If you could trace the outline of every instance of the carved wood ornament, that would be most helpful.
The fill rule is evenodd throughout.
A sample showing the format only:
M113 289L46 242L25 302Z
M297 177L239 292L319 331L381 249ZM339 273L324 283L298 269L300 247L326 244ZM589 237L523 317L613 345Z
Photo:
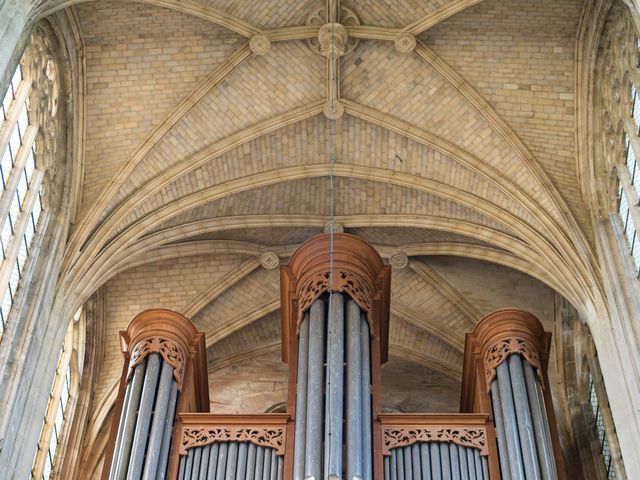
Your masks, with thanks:
M213 443L226 442L250 442L258 446L266 447L275 449L277 455L285 455L286 425L280 426L222 426L200 427L183 427L179 455L186 455L189 448L200 447Z
M298 318L302 318L303 313L312 305L315 300L330 289L335 292L342 292L346 293L357 303L359 307L369 315L372 310L373 293L370 287L367 283L361 276L349 271L341 270L334 271L332 280L329 272L319 272L308 279L298 288ZM331 279L333 284L332 288L330 288L330 283Z
M382 362L386 361L386 354L388 339L390 268L384 264L376 250L364 241L352 235L341 233L333 233L333 253L332 260L330 254L330 234L317 235L300 246L290 258L288 264L281 266L281 292L283 359L288 362L290 339L296 336L304 313L322 294L330 291L347 293L367 315L373 337L378 338L381 346ZM330 275L331 260L333 264L333 276Z
M488 456L487 440L486 429L481 427L439 427L421 426L419 427L383 427L383 455L390 455L392 449L406 446L421 442L433 442L454 443L466 447L478 449L481 456Z
M503 340L497 341L486 350L484 354L484 365L487 385L489 388L496 375L496 368L512 354L518 354L524 357L536 371L541 384L544 389L544 379L542 373L540 359L535 346L529 341L519 338L511 338Z
M135 368L144 358L153 353L158 353L163 357L164 361L173 367L173 374L179 390L181 392L184 375L186 355L184 351L173 339L157 336L153 336L137 343L132 350L127 379L130 380L133 374Z

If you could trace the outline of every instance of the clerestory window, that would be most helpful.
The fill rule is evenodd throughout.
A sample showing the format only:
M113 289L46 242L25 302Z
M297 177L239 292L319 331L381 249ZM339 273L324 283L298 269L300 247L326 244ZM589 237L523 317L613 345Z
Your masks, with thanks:
M600 451L604 464L607 477L608 480L613 480L617 478L616 472L614 466L613 458L609 444L603 419L603 415L597 395L592 375L589 372L589 382L588 386L589 392L589 399L594 418L595 427L600 447Z
M62 441L62 436L67 425L69 400L72 394L72 385L71 362L73 347L73 321L66 334L62 350L60 354L46 412L43 421L42 429L31 477L34 480L47 480L51 477L58 448Z
M41 191L43 172L38 169L36 163L36 139L37 127L32 119L29 98L31 94L31 83L28 73L19 65L16 69L9 86L3 97L1 109L0 136L0 251L1 255L0 274L0 342L7 327L19 291L24 282L25 270L32 255L34 239L39 229L39 220L43 209Z

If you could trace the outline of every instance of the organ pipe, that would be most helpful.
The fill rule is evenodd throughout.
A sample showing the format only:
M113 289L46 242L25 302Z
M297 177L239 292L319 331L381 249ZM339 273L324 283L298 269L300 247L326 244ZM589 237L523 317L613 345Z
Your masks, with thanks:
M294 459L293 480L303 480L304 476L305 450L305 443L301 440L306 438L307 402L308 361L309 343L309 314L307 311L301 324L299 342L297 377L296 408L295 438L296 442L294 448Z
M307 392L306 394L307 404L306 433L304 444L305 454L305 478L311 477L317 480L321 479L321 460L318 452L322 451L323 427L322 422L323 402L323 375L324 353L325 323L325 310L323 302L314 302L311 308L309 319L309 340Z
M364 446L362 439L362 425L363 421L362 402L362 393L363 385L362 378L361 327L362 320L360 308L352 299L347 302L346 351L347 376L346 383L346 429L347 437L346 441L347 453L347 478L352 479L356 477L362 478L363 474L362 461Z
M336 479L342 479L342 457L344 390L344 376L345 340L344 301L341 294L335 292L330 295L328 314L328 331L326 349L326 361L327 365L326 378L326 411L324 422L325 474L323 478Z
M362 366L361 384L362 420L362 447L363 451L362 460L363 464L362 469L362 476L363 480L373 480L372 429L372 409L371 386L371 359L370 346L371 340L368 322L365 314L361 314L360 333L361 366Z

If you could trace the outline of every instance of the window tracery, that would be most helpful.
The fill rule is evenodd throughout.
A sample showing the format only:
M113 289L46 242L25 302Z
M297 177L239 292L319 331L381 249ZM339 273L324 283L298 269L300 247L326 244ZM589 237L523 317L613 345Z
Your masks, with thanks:
M597 92L596 105L600 111L602 123L601 133L600 154L603 165L611 174L609 186L613 229L619 240L621 258L625 271L631 273L636 277L640 277L640 240L637 233L640 226L640 168L637 163L640 152L640 71L638 54L640 42L627 8L623 5L616 4L612 7L607 20L610 29L603 39L596 61L597 75Z
M36 235L41 229L40 217L43 210L43 188L44 170L38 166L37 158L42 147L39 142L43 125L39 125L37 112L40 106L32 104L31 98L36 96L34 89L33 66L38 64L27 51L15 71L10 84L3 97L1 110L2 120L0 127L0 176L1 180L0 207L0 342L2 340L21 285L26 284L25 277L28 260L34 256L34 242Z

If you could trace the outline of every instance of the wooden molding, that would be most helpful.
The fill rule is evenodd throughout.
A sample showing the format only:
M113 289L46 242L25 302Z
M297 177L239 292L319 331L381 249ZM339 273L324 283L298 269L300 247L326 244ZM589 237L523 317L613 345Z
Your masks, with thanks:
M199 447L218 442L250 442L256 445L275 449L277 455L285 455L287 425L289 418L289 414L227 415L201 414L180 414L179 455L186 455L189 448Z
M545 331L539 320L533 314L517 309L504 309L492 313L484 317L476 326L472 332L466 335L463 377L460 412L467 412L492 414L492 406L489 392L490 382L494 379L496 367L511 354L520 354L536 369L543 391L544 404L547 415L559 480L566 480L566 474L549 384L547 372L551 339L551 334Z
M492 427L490 416L486 414L379 414L383 436L383 455L390 455L392 449L409 445L419 442L443 442L454 443L466 447L478 449L483 456L489 456L491 447L488 440L488 432Z
M390 267L385 265L377 251L370 245L359 238L349 234L339 233L333 234L333 278L329 279L330 259L330 234L325 233L316 236L303 243L291 256L288 264L281 266L281 296L283 360L288 363L290 337L297 336L303 312L321 295L330 290L348 293L368 315L372 339L380 342L382 362L386 361L388 348L388 327L390 296Z

